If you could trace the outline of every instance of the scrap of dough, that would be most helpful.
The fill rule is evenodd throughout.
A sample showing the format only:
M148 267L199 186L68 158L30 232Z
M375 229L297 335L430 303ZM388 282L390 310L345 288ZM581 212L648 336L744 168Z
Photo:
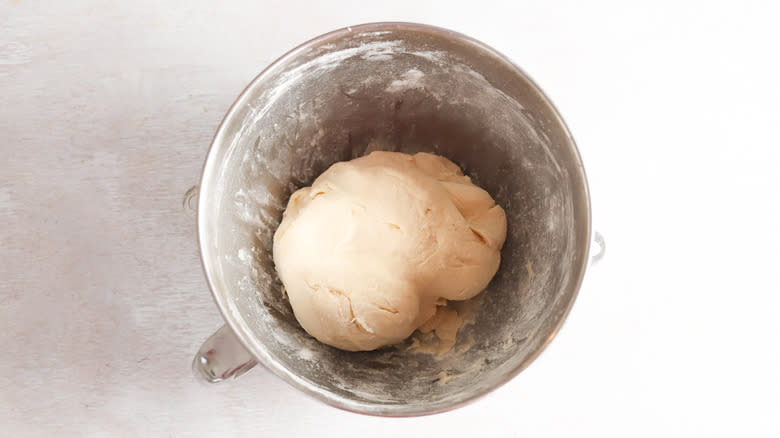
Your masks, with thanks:
M450 301L438 305L435 315L418 328L411 338L411 343L407 349L416 352L430 354L438 358L442 357L454 347L457 341L457 334L463 326L474 323L477 310L482 304L484 294L479 294L471 299L460 301ZM460 344L456 351L461 352L467 351L474 344L474 339L470 338Z
M306 331L320 341L344 350L365 351L400 342L431 319L445 300L465 300L473 297L484 289L497 270L506 233L505 213L486 191L472 184L455 164L443 157L427 153L409 154L377 151L351 161L336 163L316 179L312 186L299 190L292 195L274 239L274 260L296 317Z
M456 337L458 330L465 325L465 321L455 309L447 306L438 306L433 317L417 328L423 337L414 337L413 342L409 349L420 352L433 354L438 357L443 355L449 351L456 343ZM425 336L431 332L435 334L436 339Z

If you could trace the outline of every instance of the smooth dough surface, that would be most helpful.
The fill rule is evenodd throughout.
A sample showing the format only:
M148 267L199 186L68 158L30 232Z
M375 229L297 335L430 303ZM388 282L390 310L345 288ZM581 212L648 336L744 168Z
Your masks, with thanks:
M341 349L353 351L370 350L402 341L430 319L447 300L465 300L473 297L485 288L500 266L500 251L506 236L506 215L488 193L471 182L454 163L440 156L424 153L414 155L378 151L351 161L336 163L317 178L311 187L300 189L290 197L282 222L274 236L273 253L277 271L284 285L296 318L306 331L320 341Z

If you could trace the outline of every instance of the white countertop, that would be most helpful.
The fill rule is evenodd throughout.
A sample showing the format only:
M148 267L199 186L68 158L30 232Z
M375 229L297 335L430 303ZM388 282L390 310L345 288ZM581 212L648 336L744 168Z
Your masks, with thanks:
M780 115L779 10L777 2L657 2L631 6L626 2L386 2L379 4L343 1L304 5L293 2L126 2L70 1L43 5L31 0L4 0L0 5L0 131L3 157L0 164L0 422L4 436L494 436L780 436L780 196ZM375 418L342 412L305 397L262 368L236 381L214 386L199 385L189 372L192 354L221 321L199 265L193 218L182 209L183 193L196 183L209 142L227 107L257 72L285 51L317 34L355 23L391 20L417 21L452 28L482 40L515 60L541 85L557 105L577 139L590 177L596 227L607 239L606 259L590 270L569 321L545 353L513 381L473 405L445 414L413 419Z

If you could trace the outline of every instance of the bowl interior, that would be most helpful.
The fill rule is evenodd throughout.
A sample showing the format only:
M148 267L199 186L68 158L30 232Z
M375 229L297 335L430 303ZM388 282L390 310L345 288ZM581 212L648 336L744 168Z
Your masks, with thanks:
M204 169L199 207L199 232L204 263L217 302L243 343L269 368L298 387L334 405L351 410L382 415L415 415L448 409L500 385L528 364L554 335L574 299L585 268L590 229L589 205L581 162L570 136L554 109L533 83L508 61L485 46L454 33L425 26L402 24L375 24L335 32L309 42L281 58L252 83L230 111L218 133ZM346 352L321 344L306 334L295 320L273 267L272 238L290 193L310 183L332 163L361 156L369 149L435 152L456 162L507 211L508 231L500 269L481 298L474 323L459 331L458 345L442 359L408 350L408 343L369 352Z

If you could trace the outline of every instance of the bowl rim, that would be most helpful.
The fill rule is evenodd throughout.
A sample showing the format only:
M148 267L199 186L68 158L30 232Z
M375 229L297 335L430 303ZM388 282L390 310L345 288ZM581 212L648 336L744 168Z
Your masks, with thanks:
M592 229L592 217L590 193L581 155L570 131L555 105L532 78L510 59L485 43L455 31L431 25L409 22L388 21L384 22L374 22L344 27L315 37L295 47L276 59L253 78L233 102L220 123L211 142L200 174L196 225L200 260L211 294L225 321L235 334L240 343L264 366L290 385L308 395L331 406L355 413L385 417L411 417L429 415L445 412L465 406L504 385L526 368L543 352L560 330L577 298L588 266ZM421 408L403 404L384 404L352 400L311 384L276 361L254 337L243 324L237 323L228 306L229 294L218 291L213 279L213 268L206 260L213 260L210 248L204 246L207 232L203 226L204 198L211 189L208 182L214 180L212 173L220 171L215 160L216 151L224 144L225 128L234 118L248 100L252 90L262 84L264 80L286 63L312 47L355 33L379 32L388 30L422 32L457 40L474 46L502 62L528 83L550 109L570 145L582 177L587 238L582 241L584 258L578 270L570 300L544 341L517 366L500 376L500 380L495 383L453 403Z

